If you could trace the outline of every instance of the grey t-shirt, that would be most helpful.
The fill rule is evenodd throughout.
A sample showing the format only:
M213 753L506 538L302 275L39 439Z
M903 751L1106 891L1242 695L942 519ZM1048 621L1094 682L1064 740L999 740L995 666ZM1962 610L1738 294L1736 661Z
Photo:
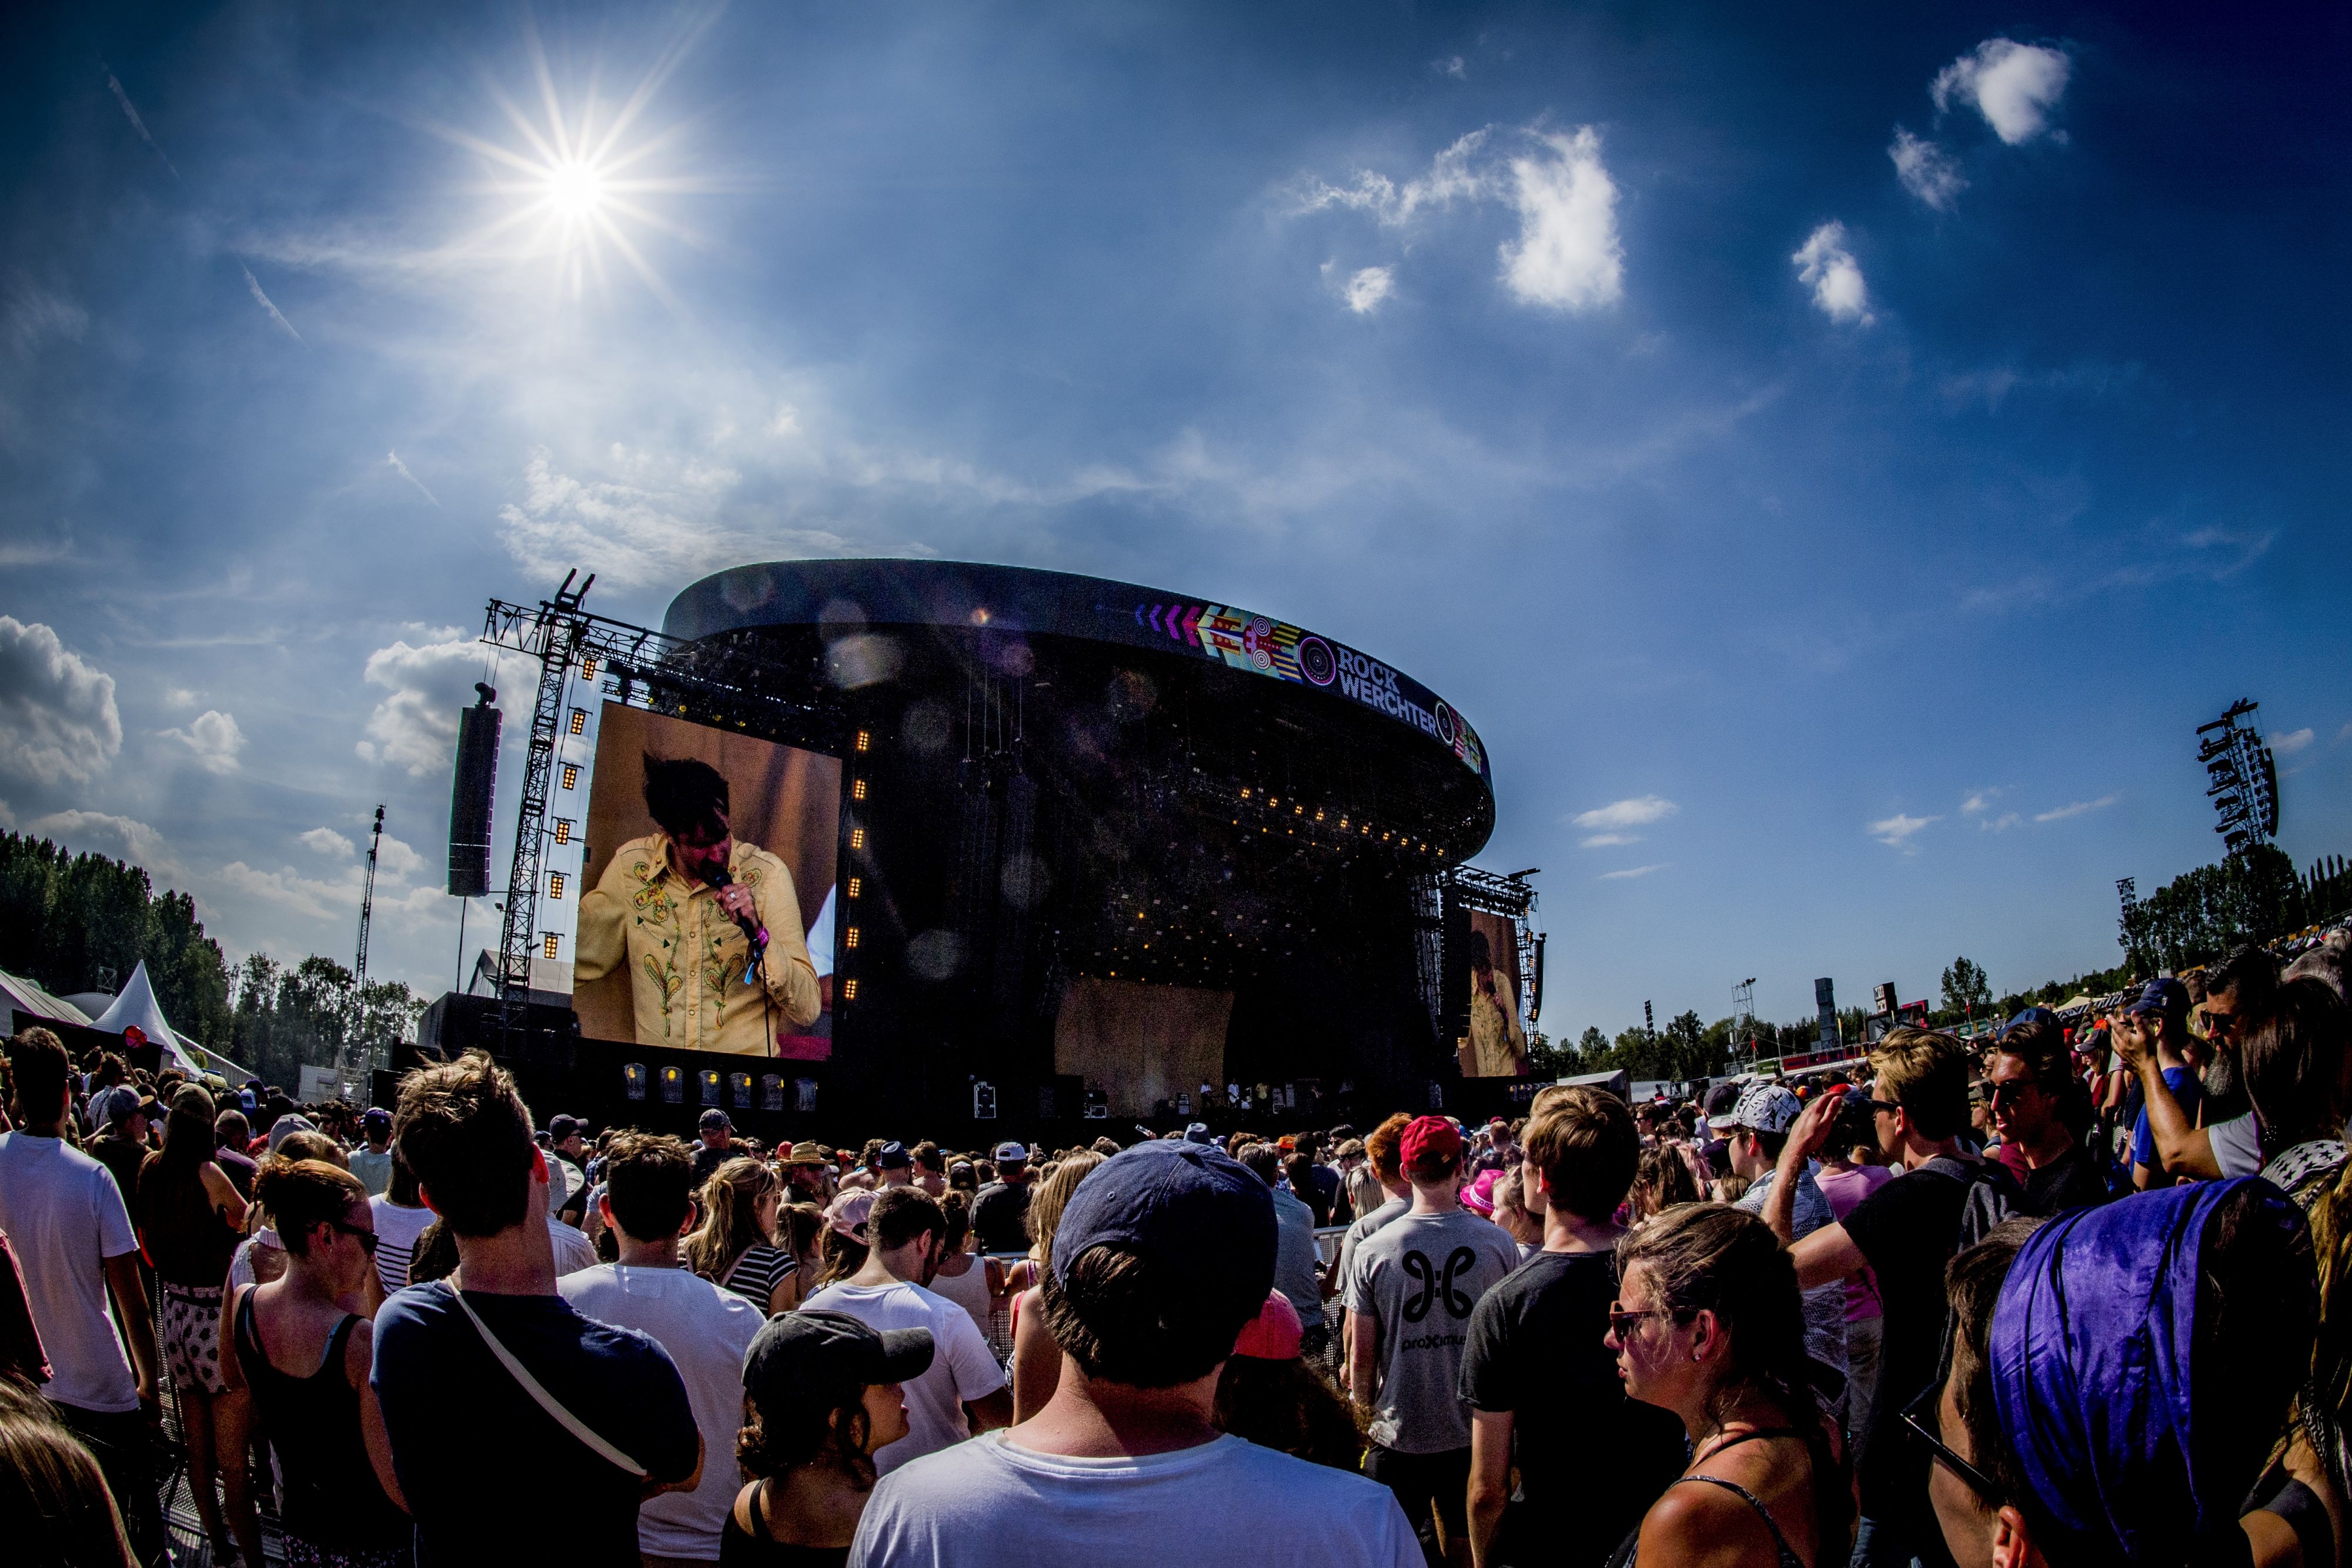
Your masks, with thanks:
M1403 1453L1432 1454L1465 1448L1470 1443L1470 1421L1460 1394L1460 1369L1471 1313L1478 1300L1517 1264L1517 1247L1507 1232L1478 1215L1459 1209L1437 1215L1403 1213L1360 1241L1341 1283L1348 1309L1376 1317L1381 1324L1376 1357L1380 1379L1369 1437L1382 1448Z
M1352 1264L1354 1253L1364 1239L1406 1213L1411 1206L1408 1198L1391 1197L1378 1207L1351 1222L1343 1237L1336 1261L1337 1271L1334 1277L1344 1283Z

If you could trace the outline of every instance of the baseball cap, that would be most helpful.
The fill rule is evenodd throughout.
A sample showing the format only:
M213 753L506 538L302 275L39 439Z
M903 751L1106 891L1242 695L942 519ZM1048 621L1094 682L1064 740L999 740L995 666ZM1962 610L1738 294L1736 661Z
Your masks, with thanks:
M1459 1131L1450 1120L1440 1116L1427 1115L1416 1119L1405 1128L1400 1139L1400 1154L1403 1165L1409 1168L1429 1163L1443 1163L1458 1157L1463 1148L1463 1140Z
M1028 1154L1026 1146L1019 1142L1009 1140L997 1145L991 1157L1001 1166L1006 1163L1025 1163Z
M791 1145L787 1163L794 1165L813 1164L820 1165L831 1162L835 1155L830 1147L813 1141L801 1141Z
M362 1113L362 1121L363 1126L368 1128L389 1127L394 1120L390 1112L381 1107L371 1107Z
M1735 1082L1724 1082L1711 1091L1706 1103L1706 1122L1709 1127L1718 1133L1728 1130L1733 1125L1732 1113L1741 1096L1742 1087Z
M911 1166L911 1158L902 1144L896 1140L884 1144L877 1157L877 1168L885 1170L908 1167Z
M2179 980L2167 977L2160 977L2147 981L2140 995L2127 1005L2126 1012L2136 1015L2160 1012L2168 1015L2185 1017L2189 1004L2187 989Z
M1242 1329L1233 1351L1234 1356L1277 1361L1296 1359L1301 1353L1302 1324L1295 1307L1277 1291L1270 1291L1258 1316Z
M870 1188L851 1188L837 1194L825 1208L823 1218L828 1227L847 1239L862 1242L867 1238L859 1234L866 1226L877 1195Z
M1183 1134L1183 1140L1195 1145L1209 1145L1214 1143L1213 1135L1204 1123L1193 1122L1186 1127Z
M315 1125L307 1118L298 1113L290 1113L278 1117L268 1134L267 1145L270 1153L276 1153L286 1139L293 1134L301 1131L317 1131Z
M1273 1284L1276 1228L1271 1188L1246 1167L1213 1148L1179 1140L1152 1139L1130 1147L1094 1168L1073 1191L1055 1231L1050 1260L1056 1276L1066 1277L1080 1255L1101 1244L1129 1250L1172 1272L1203 1282L1241 1321L1258 1310Z
M2056 1028L2058 1021L2056 1014L2050 1008L2035 1005L2022 1009L2002 1026L1996 1038L2004 1038L2012 1031L2032 1025Z
M702 1131L717 1129L731 1129L731 1122L724 1110L714 1106L703 1111L698 1120L698 1128Z
M1780 1084L1767 1082L1753 1082L1742 1092L1730 1115L1727 1125L1767 1133L1785 1133L1802 1111L1799 1096Z
M560 1143L575 1134L584 1133L586 1129L585 1122L569 1114L559 1113L551 1118L548 1126L549 1134L554 1142Z
M89 1110L93 1124L118 1125L141 1109L142 1096L134 1086L122 1084L109 1088L91 1097Z
M826 1411L856 1404L866 1385L908 1382L922 1375L932 1363L936 1347L930 1331L921 1328L877 1330L844 1312L803 1309L770 1319L756 1334L745 1356L742 1374L746 1394L765 1416L789 1410Z

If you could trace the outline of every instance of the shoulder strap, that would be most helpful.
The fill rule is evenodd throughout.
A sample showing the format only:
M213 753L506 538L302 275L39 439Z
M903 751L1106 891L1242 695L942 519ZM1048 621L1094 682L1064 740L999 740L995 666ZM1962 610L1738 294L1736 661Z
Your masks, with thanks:
M1780 1528L1767 1509L1755 1495L1738 1484L1723 1478L1706 1475L1690 1475L1679 1478L1675 1484L1689 1481L1704 1482L1726 1490L1744 1500L1764 1523L1774 1540L1783 1560L1798 1563L1802 1568L1803 1559L1793 1550Z
M641 1479L649 1474L648 1470L604 1438L554 1398L492 1333L459 1291L454 1289L449 1292L475 1328L488 1349L518 1384L558 1424L608 1463Z

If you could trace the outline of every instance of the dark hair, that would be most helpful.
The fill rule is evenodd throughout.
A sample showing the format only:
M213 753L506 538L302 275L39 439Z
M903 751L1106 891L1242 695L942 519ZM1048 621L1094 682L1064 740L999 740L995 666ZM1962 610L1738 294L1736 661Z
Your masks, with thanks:
M909 1153L915 1166L926 1170L944 1174L945 1159L938 1145L930 1140L925 1140L917 1144Z
M1677 1148L1662 1145L1643 1150L1632 1190L1639 1200L1635 1207L1655 1216L1683 1205L1698 1203L1703 1197L1696 1175Z
M1299 1357L1279 1360L1236 1355L1227 1359L1216 1389L1213 1420L1219 1428L1250 1442L1337 1469L1358 1470L1363 1451L1364 1426L1350 1400L1342 1396L1324 1375Z
M58 1417L53 1407L35 1391L12 1378L0 1378L0 1518L9 1521L8 1537L14 1561L74 1568L131 1568L134 1562L105 1477L90 1449Z
M1238 1307L1229 1281L1213 1270L1197 1274L1176 1270L1149 1256L1099 1242L1078 1254L1064 1273L1047 1270L1041 1285L1045 1325L1055 1340L1088 1377L1145 1388L1169 1388L1202 1377L1230 1356L1235 1339L1263 1305Z
M887 1188L877 1194L867 1218L869 1245L888 1251L906 1245L926 1234L944 1236L947 1223L939 1203L919 1186L905 1186Z
M1316 1163L1311 1154L1297 1151L1282 1161L1283 1175L1290 1181L1294 1195L1316 1207L1319 1215L1320 1207L1314 1179Z
M252 1136L249 1120L237 1106L232 1104L217 1113L215 1126L216 1147L229 1146L241 1155Z
M2208 970L2206 985L2208 998L2232 991L2240 1010L2249 1010L2264 1003L2280 982L2280 964L2274 956L2260 946L2250 945L2236 949L2222 963Z
M651 1242L673 1239L693 1208L695 1183L692 1155L686 1145L675 1136L631 1131L614 1138L604 1165L605 1196L616 1228L635 1240Z
M364 1206L368 1197L364 1185L346 1169L327 1162L311 1159L290 1159L273 1155L264 1157L254 1178L253 1197L269 1218L287 1250L296 1256L307 1256L312 1233L320 1225L340 1223L355 1200Z
M1810 1458L1818 1540L1846 1541L1854 1504L1844 1468L1831 1449L1815 1398L1805 1344L1805 1320L1797 1273L1789 1251L1761 1218L1725 1204L1696 1204L1673 1210L1637 1232L1618 1248L1620 1279L1638 1264L1645 1270L1661 1306L1685 1323L1701 1311L1712 1312L1730 1345L1729 1367L1713 1393L1718 1421L1742 1391L1759 1393L1779 1406L1784 1420L1804 1440Z
M26 1119L44 1121L57 1114L64 1096L72 1066L61 1040L49 1030L35 1027L22 1030L8 1040L6 1048L16 1104Z
M1994 1047L1992 1054L2013 1056L2024 1065L2042 1092L2055 1102L2060 1121L2079 1139L2086 1133L2093 1113L2088 1091L2073 1071L2073 1051L2061 1028L2036 1020L2006 1032Z
M1524 1146L1527 1161L1541 1172L1553 1199L1568 1212L1591 1220L1604 1221L1612 1216L1633 1185L1642 1155L1638 1131L1626 1103L1612 1094L1589 1086L1572 1086L1552 1100L1527 1131Z
M412 1285L425 1283L446 1278L457 1270L461 1261L455 1234L442 1218L436 1217L420 1232L412 1250L406 1281Z
M776 1408L762 1407L746 1390L743 1424L738 1431L735 1456L748 1476L772 1479L802 1466L831 1461L861 1490L869 1490L877 1479L873 1458L864 1451L870 1423L860 1388L856 1396L831 1408L809 1401L792 1400Z
M199 1085L186 1084L174 1092L164 1122L163 1160L165 1165L192 1172L213 1158L219 1146L213 1103L209 1093Z
M487 1237L522 1222L528 1211L530 1182L536 1154L530 1113L517 1093L512 1077L480 1051L471 1051L456 1061L415 1069L401 1081L394 1125L394 1145L416 1175L434 1208L458 1236Z
M1486 933L1474 927L1468 935L1467 952L1469 961L1474 968L1492 968L1491 946Z
M1281 1176L1281 1155L1277 1145L1266 1143L1258 1143L1244 1146L1236 1159L1270 1187L1276 1186Z
M943 1250L950 1254L960 1251L970 1230L970 1197L960 1189L950 1189L938 1200L945 1227L942 1242Z
M724 776L708 763L693 758L663 759L643 753L644 797L648 813L665 831L680 836L722 829L730 811L729 785Z
M2345 1004L2322 979L2307 977L2285 982L2249 1010L2241 1038L2241 1057L2248 1095L2259 1115L2266 1156L2300 1143L2340 1136L2346 1108L2340 1103L2340 1079L2347 1043L2347 1014Z

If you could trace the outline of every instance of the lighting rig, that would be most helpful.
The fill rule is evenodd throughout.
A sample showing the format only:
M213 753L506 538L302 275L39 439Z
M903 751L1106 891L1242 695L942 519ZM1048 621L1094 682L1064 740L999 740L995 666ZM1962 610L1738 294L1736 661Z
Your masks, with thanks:
M2200 740L2199 759L2208 769L2210 787L2206 792L2220 817L2214 831L2224 838L2228 852L2234 855L2275 837L2279 823L2279 805L2273 757L2251 719L2259 704L2242 698L2218 718L2197 727Z

